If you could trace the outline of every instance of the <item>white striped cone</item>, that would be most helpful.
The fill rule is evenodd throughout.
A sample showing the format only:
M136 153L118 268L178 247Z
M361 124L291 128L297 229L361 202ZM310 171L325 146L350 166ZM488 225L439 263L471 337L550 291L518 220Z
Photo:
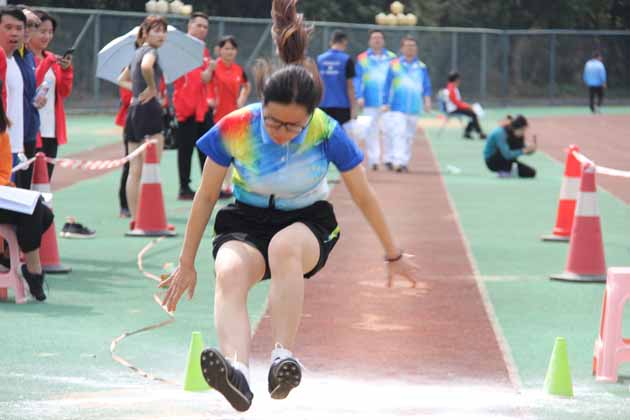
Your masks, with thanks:
M542 241L565 242L569 241L574 218L575 208L579 190L581 171L581 165L572 152L580 150L577 146L572 145L568 147L564 173L559 199L555 226L551 234L542 236Z
M160 177L159 172L159 162L157 156L157 147L155 143L148 143L145 152L145 161L143 166L138 208L135 217L134 228L125 234L129 236L176 236L175 232L167 223Z
M59 254L59 250L57 241L55 224L53 223L42 236L40 250L40 258L43 271L49 274L64 274L70 272L71 268L61 264ZM45 155L41 152L36 154L36 159L34 163L34 168L32 178L31 189L43 193L50 193L51 191L48 175ZM52 199L47 205L52 209Z
M606 268L603 241L597 199L595 176L595 167L587 163L583 169L580 188L571 236L567 265L564 273L552 276L551 279L556 280L591 282L606 280Z

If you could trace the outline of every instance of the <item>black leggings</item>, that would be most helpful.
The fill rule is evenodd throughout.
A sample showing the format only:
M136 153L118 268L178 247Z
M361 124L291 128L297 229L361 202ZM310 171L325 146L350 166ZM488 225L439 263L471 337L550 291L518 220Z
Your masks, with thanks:
M30 189L31 187L32 176L34 165L34 163L29 166L28 169L17 171L15 181L16 186L19 188ZM29 159L35 156L36 143L34 141L23 144L25 156Z
M197 140L211 128L212 114L208 112L204 122L196 122L194 115L183 122L179 122L176 132L177 144L178 166L180 189L185 189L189 188L191 169L191 163L193 152L196 148L201 171L202 173L206 157L204 153L195 146Z
M594 87L589 87L589 100L590 108L593 113L595 112L595 98L597 95L597 107L601 107L603 99L604 93L604 91L603 86L598 86Z
M472 109L467 109L459 108L451 113L457 115L457 114L466 116L470 118L470 120L465 130L465 134L470 134L473 130L480 134L482 133L482 129L479 123L478 118L476 114Z
M120 184L119 189L119 193L118 191L119 197L120 209L129 209L127 200L126 191L126 185L129 172L129 162L126 162L123 166L121 176ZM124 156L128 156L128 143L124 141Z
M43 152L47 157L52 158L56 158L58 151L58 144L56 138L48 138L42 137L42 147L36 150L39 152ZM55 164L48 163L47 165L49 181L52 181L52 176L54 169Z
M497 152L491 157L486 160L486 164L489 170L493 172L510 172L514 163L517 165L519 177L524 178L532 178L536 176L536 170L529 166L520 162L516 159L512 160L505 159L501 153Z
M9 210L0 209L0 224L9 224L17 226L16 233L18 243L22 252L27 253L36 250L40 248L42 236L51 225L53 221L54 216L51 210L43 203L43 199L41 197L35 207L33 214L25 214Z

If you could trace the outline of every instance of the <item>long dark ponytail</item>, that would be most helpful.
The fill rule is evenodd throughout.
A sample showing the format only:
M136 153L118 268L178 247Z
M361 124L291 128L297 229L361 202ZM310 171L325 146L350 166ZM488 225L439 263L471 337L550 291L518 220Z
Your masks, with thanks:
M264 104L271 102L277 102L285 104L295 103L303 106L307 109L308 113L312 113L319 103L321 98L322 89L316 64L305 56L312 27L305 25L302 14L297 12L297 0L273 0L271 14L273 23L272 30L272 37L277 48L277 52L283 66L275 72L268 60L257 60L254 68L257 91Z

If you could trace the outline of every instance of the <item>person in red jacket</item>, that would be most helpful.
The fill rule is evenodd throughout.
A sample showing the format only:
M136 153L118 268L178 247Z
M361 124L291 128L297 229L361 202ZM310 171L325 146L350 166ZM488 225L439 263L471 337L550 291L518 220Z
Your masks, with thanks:
M458 89L461 81L460 73L456 72L451 72L448 77L448 82L447 86L448 94L448 99L446 102L446 111L452 114L459 114L464 115L470 118L470 123L466 126L463 137L467 139L473 139L471 134L473 130L477 132L481 139L485 139L486 136L479 123L478 117L471 105L461 100L461 95Z
M29 48L34 54L36 66L35 77L40 93L46 96L46 104L39 110L40 120L40 129L36 145L37 149L43 152L49 157L53 158L57 156L58 146L67 143L66 119L63 101L72 93L73 79L72 55L59 56L47 51L48 46L52 40L57 26L56 20L45 12L39 10L34 12L39 18L41 22L39 28L29 40ZM48 163L48 176L52 177L54 165Z
M191 162L196 140L211 128L213 124L212 109L209 105L212 95L212 91L209 87L213 72L216 64L211 58L209 51L205 47L203 55L203 64L190 72L174 81L173 103L178 124L176 133L178 148L177 147L179 181L180 185L178 199L183 200L192 200L195 193L190 187ZM194 12L188 22L188 35L205 42L208 32L208 16L200 12ZM205 162L205 155L197 148L201 172Z

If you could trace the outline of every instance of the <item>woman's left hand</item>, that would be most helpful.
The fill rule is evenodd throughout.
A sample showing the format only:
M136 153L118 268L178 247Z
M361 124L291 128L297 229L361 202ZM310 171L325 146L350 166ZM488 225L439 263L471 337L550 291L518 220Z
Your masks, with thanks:
M412 261L413 256L409 254L403 253L401 259L391 262L386 262L387 280L387 287L390 288L393 286L395 277L398 276L403 277L412 284L412 288L416 288L419 266Z

